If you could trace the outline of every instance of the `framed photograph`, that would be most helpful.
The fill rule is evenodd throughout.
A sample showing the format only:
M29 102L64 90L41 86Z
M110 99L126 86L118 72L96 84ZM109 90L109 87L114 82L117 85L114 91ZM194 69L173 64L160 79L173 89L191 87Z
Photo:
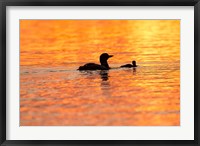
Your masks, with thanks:
M199 51L199 28L200 4L199 0L126 0L122 1L118 0L107 1L103 0L14 0L2 0L0 4L1 14L0 18L1 34L1 99L1 113L0 122L1 132L0 137L2 146L29 145L111 145L128 145L139 146L149 145L190 146L199 145L199 131L198 116L199 108L198 91L199 81L198 77Z

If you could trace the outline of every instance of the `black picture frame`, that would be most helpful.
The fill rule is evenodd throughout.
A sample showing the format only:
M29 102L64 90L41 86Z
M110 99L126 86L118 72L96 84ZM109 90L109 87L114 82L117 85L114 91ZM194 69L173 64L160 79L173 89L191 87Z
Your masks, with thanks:
M31 146L35 145L40 146L51 146L55 145L58 146L62 146L66 145L69 146L74 145L78 146L85 145L114 145L119 146L117 145L145 146L152 146L156 145L163 146L174 146L172 145L181 146L195 146L199 145L200 141L199 137L199 116L198 114L200 109L198 106L200 103L198 99L199 93L198 89L199 85L199 66L200 62L199 55L200 57L199 50L199 45L200 39L199 35L200 28L199 30L200 22L200 4L199 0L0 0L0 35L1 52L0 53L0 71L1 69L0 76L0 81L1 85L0 92L0 144L3 146L19 146L24 145ZM7 140L6 137L6 7L9 6L194 6L194 31L195 29L194 36L194 71L194 115L194 140L119 140L115 141L111 140L60 140L62 141L56 140Z

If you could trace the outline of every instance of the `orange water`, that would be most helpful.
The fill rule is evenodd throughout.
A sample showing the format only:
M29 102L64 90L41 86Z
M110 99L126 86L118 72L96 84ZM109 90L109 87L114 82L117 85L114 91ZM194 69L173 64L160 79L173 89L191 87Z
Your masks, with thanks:
M98 125L103 126L131 126L180 125L180 20L20 20L20 125L23 126L67 125L78 126L94 126ZM99 54L106 52L115 56L108 60L109 64L112 69L108 71L96 71L80 72L76 70L79 66L89 62L99 63ZM132 60L136 60L139 66L135 69L123 68L119 68L120 65L131 63Z

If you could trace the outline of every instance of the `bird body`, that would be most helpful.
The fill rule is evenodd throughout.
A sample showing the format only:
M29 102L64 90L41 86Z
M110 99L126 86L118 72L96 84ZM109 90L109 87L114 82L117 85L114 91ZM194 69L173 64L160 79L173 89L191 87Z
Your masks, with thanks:
M137 61L132 61L132 64L126 64L119 67L124 68L126 67L127 68L137 67L136 62Z
M131 64L126 64L119 67L125 67L130 68L134 66Z
M113 55L109 55L106 53L102 53L104 54L101 54L99 59L101 64L100 65L95 63L88 63L84 65L79 67L78 70L109 70L110 68L107 61L110 57L113 57Z
M106 70L109 69L104 66L98 64L92 63L88 63L83 66L80 66L78 70Z

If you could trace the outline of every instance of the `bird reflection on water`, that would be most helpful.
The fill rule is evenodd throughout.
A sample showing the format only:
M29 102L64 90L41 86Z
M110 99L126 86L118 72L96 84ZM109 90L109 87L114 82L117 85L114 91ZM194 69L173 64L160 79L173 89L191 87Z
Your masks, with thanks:
M101 70L103 71L99 71L101 72L99 73L101 77L102 81L107 81L109 79L108 72L109 71Z

